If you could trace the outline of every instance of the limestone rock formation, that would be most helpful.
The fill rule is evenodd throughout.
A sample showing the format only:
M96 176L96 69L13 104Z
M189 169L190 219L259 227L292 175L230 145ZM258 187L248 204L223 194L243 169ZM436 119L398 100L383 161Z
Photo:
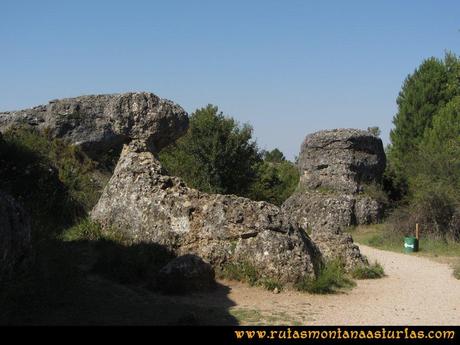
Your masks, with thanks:
M149 93L128 93L122 94L85 96L51 101L47 104L24 110L0 113L0 132L16 126L24 126L34 128L52 138L60 138L80 147L94 159L98 160L111 149L125 146L113 175L102 196L92 213L92 217L106 227L113 227L135 242L157 243L173 251L178 255L195 254L210 262L214 267L236 262L252 264L260 274L284 282L293 282L305 276L311 276L320 258L314 246L304 232L290 224L278 207L269 204L231 196L205 194L189 188L178 178L167 176L154 154L184 134L188 127L188 116L180 106Z
M331 232L337 232L351 225L375 223L381 219L384 205L367 193L371 186L376 186L381 179L385 167L386 161L382 143L379 138L366 131L354 129L335 129L337 130L321 131L307 136L301 147L298 164L301 175L299 185L296 191L283 205L283 209L298 223L315 231L320 230L327 230Z
M381 219L383 211L383 204L368 194L368 190L375 187L381 179L386 163L382 142L379 138L366 131L354 129L335 129L337 130L321 131L307 136L301 147L298 165L301 175L298 188L291 197L286 200L282 207L284 211L297 226L306 228L311 231L311 237L326 258L342 257L350 268L365 261L349 235L343 234L343 230L352 225L375 223Z
M134 242L147 242L160 244L180 255L187 254L195 254L209 262L212 266L221 268L230 263L242 263L249 264L256 268L261 277L268 277L283 283L293 283L306 276L314 275L315 265L320 259L314 246L304 231L292 225L285 217L279 208L265 202L256 202L248 199L230 195L210 195L187 187L179 178L167 176L155 156L139 143L134 142L125 146L113 175L91 215L102 227L115 229Z
M355 194L342 194L339 192L325 192L318 190L304 190L300 187L291 197L286 200L282 207L284 211L300 226L313 231L322 230L336 233L349 227L355 225L373 224L377 223L381 220L383 213L383 205L377 200L365 195Z
M157 279L157 284L160 290L169 294L181 294L196 291L205 291L213 289L216 286L214 270L210 264L204 261L199 257L191 254L187 254L176 258L171 261L160 270Z
M358 246L354 243L351 235L343 232L333 233L325 231L319 231L312 233L311 238L320 251L324 259L331 260L339 259L344 263L347 270L351 270L359 266L366 265L368 264L367 258L361 254Z
M31 230L30 219L28 215L20 205L10 196L0 191L0 283L10 278L12 273L19 269L28 262L31 248Z
M316 132L307 136L302 144L298 164L301 174L301 180L300 184L309 189L316 189L320 188L352 194L360 191L363 185L380 179L384 171L386 162L385 155L381 139L366 131L355 129L336 129Z
M95 159L111 148L120 147L125 143L133 139L143 140L152 151L159 150L172 141L184 134L188 126L188 117L186 112L179 106L170 101L162 99L151 93L140 92L136 93L85 96L51 101L46 105L41 105L28 109L17 111L0 113L0 131L4 131L13 126L27 126L35 128L51 137L66 139L71 143L79 146Z

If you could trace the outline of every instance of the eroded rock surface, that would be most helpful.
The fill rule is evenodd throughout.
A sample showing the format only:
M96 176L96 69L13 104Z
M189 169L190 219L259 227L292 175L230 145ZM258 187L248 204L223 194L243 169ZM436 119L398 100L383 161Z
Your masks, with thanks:
M315 265L320 259L315 247L304 231L292 225L278 207L265 202L257 202L244 198L231 195L210 195L187 187L179 178L167 176L153 153L146 151L141 144L134 142L125 146L114 172L91 216L105 228L115 229L134 242L153 242L164 246L179 255L188 254L195 254L207 261L214 267L222 268L229 263L242 263L252 265L262 277L274 279L282 283L294 283L304 277L314 275Z
M300 184L308 189L321 189L339 191L349 194L353 194L359 192L364 184L380 180L386 165L385 155L381 139L366 131L355 129L336 129L316 132L307 136L301 146L298 164L301 173Z
M178 105L170 101L162 99L151 93L142 92L138 93L132 93L84 96L51 101L46 105L37 106L30 109L8 112L0 112L0 131L4 131L13 126L26 126L35 128L53 138L62 138L73 144L78 145L91 156L96 159L112 148L121 147L121 145L133 139L137 139L145 141L151 151L159 150L185 133L188 126L188 117L186 112Z
M282 207L285 212L300 226L313 231L327 231L337 233L351 226L378 223L382 218L384 209L382 204L377 200L365 195L355 194L345 194L330 192L324 192L316 190L300 190L295 191L291 197L286 200Z
M354 245L350 236L343 233L346 228L353 225L374 223L379 221L383 214L383 204L368 194L368 190L375 190L380 182L385 167L386 161L382 143L379 138L366 131L354 129L337 129L326 131L320 131L307 136L302 145L298 165L301 177L298 188L291 197L286 200L282 207L284 211L297 226L309 229L312 239L326 258L342 257L350 269L360 263L365 263L366 259L360 255L358 246Z

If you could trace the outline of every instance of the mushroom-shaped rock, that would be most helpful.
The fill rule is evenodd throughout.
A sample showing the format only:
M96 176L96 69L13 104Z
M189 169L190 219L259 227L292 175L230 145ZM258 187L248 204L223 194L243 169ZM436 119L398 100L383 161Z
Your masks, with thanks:
M125 146L114 172L99 201L91 213L91 217L105 228L122 232L124 236L135 242L157 243L173 251L176 255L195 254L207 261L214 267L221 269L228 264L241 264L253 266L261 278L270 278L286 284L294 283L303 278L314 275L314 265L319 259L317 251L304 231L293 226L285 217L279 208L265 202L256 202L245 198L229 195L211 195L189 188L178 178L165 175L160 163L152 153L130 144Z
M54 138L62 138L73 144L78 145L92 157L96 159L110 149L117 147L121 148L122 144L134 140L143 140L150 151L157 151L171 143L184 134L188 127L188 115L179 105L161 98L151 93L141 92L134 93L83 96L50 101L47 105L42 105L24 110L0 113L0 132L15 126L26 126L34 128Z

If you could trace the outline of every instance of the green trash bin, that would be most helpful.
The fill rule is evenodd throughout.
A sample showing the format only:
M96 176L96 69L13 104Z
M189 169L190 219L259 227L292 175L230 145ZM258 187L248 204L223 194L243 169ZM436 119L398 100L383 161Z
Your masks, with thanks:
M419 248L418 244L418 240L417 238L412 236L409 236L404 238L404 252L407 253L417 252Z

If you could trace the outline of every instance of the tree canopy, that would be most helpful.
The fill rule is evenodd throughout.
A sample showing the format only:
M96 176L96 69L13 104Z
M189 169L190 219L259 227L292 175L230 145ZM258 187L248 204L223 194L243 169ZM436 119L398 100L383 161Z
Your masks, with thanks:
M247 195L251 184L255 178L255 164L261 161L256 142L252 138L252 127L247 124L240 126L233 118L224 116L215 105L209 105L196 110L190 117L190 124L188 132L174 144L163 150L160 154L160 158L170 174L182 177L190 186L206 192L215 193Z
M170 174L180 176L191 187L210 193L232 194L270 202L279 205L293 192L297 185L299 178L297 168L285 158L284 154L277 148L270 151L259 151L256 141L252 137L252 128L248 125L239 125L233 118L226 116L213 105L209 105L195 111L190 117L190 125L187 134L172 145L160 152L160 159Z
M391 181L389 190L393 193L399 187L399 195L406 194L405 200L409 209L408 214L418 222L422 222L434 235L460 239L460 58L448 52L443 60L432 58L425 60L415 72L407 78L397 99L398 111L393 120L395 127L390 134L392 143L388 151L389 160L386 173L387 181Z
M390 132L391 146L389 152L393 165L396 170L397 174L407 175L409 173L406 168L408 160L410 161L414 151L422 140L426 129L432 127L432 120L436 113L457 95L460 95L460 59L451 53L447 53L444 59L430 58L426 60L410 75L405 80L401 91L397 99L398 111L393 119L394 129Z
M264 153L264 160L258 164L257 169L256 178L251 186L250 197L255 200L263 200L280 206L294 191L299 181L299 174L298 170L294 164L286 159L280 150L276 148L274 150Z

